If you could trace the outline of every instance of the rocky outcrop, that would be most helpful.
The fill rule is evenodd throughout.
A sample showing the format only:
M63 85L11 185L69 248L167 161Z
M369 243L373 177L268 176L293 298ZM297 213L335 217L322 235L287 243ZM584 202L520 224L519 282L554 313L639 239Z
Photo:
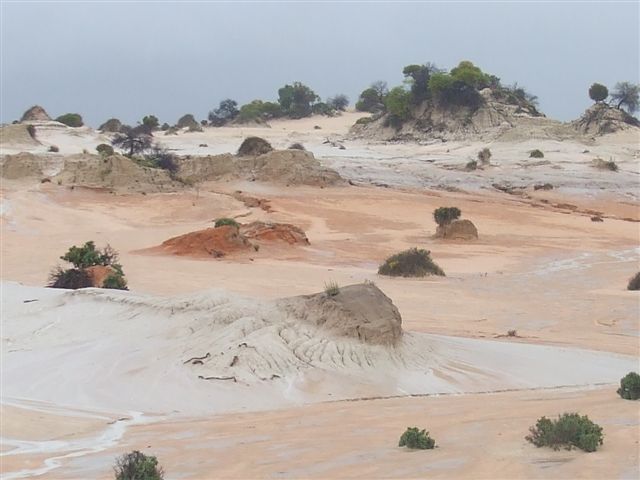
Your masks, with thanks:
M52 121L51 117L47 113L44 108L38 105L34 105L26 111L24 113L20 121L23 122L33 122Z
M435 237L438 238L450 240L473 240L478 238L478 232L476 227L470 220L464 219L459 219L437 227Z
M278 305L284 309L288 314L302 322L307 322L335 336L353 338L370 344L387 345L395 345L400 339L402 335L402 320L399 311L389 298L373 283L352 285L339 288L338 294L332 295L325 292L279 300Z
M264 242L282 242L290 245L299 244L309 245L309 241L303 230L291 224L276 223L256 221L239 227L242 235L249 239Z
M596 103L585 111L581 117L571 123L571 127L581 134L594 135L603 135L627 129L640 127L640 121L623 110L616 108L604 103Z

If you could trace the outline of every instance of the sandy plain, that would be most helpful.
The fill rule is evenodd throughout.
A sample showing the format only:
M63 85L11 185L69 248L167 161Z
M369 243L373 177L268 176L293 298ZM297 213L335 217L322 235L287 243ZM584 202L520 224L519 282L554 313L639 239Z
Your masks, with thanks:
M345 137L357 113L335 118L273 123L270 128L223 128L159 139L176 153L194 155L235 151L242 138L256 133L282 148L297 140L354 185L325 188L280 186L239 181L211 183L176 193L124 195L39 182L3 181L1 193L3 306L3 321L2 478L110 478L114 457L135 447L158 456L169 478L637 478L640 413L637 403L621 401L615 394L617 380L639 363L639 296L625 290L627 279L639 269L638 133L628 132L600 138L558 142L554 138L491 143L493 167L475 173L460 169L485 144L456 142L425 145L379 144ZM187 401L178 404L179 412L123 403L95 401L109 386L98 382L82 389L73 370L117 382L128 375L106 375L118 351L105 347L135 335L125 329L104 331L104 341L79 334L72 347L61 341L57 358L27 351L47 348L61 336L33 335L59 311L79 322L79 315L92 316L91 307L51 306L51 315L25 300L57 301L53 292L40 289L62 251L89 238L118 249L133 294L171 296L219 289L263 302L320 291L329 280L344 285L372 280L394 301L403 317L403 329L414 335L461 337L479 342L466 347L482 364L495 370L495 378L478 385L482 372L466 369L452 391L416 388L413 397L369 381L350 387L328 375L305 381L294 401L260 389L196 386L197 390L213 388L213 396L243 397L237 407L212 402L210 411ZM269 247L249 256L204 260L149 254L142 251L171 237L210 226L213 219L221 217L289 222L304 229L311 243L308 247ZM538 449L523 441L529 427L542 415L554 416L567 410L587 414L605 429L605 446L594 454ZM389 255L412 245L427 248L448 277L420 279L389 279L376 275L377 265ZM434 239L433 208L456 204L477 226L481 237L475 242L445 242ZM42 132L43 153L47 144L59 145L63 154L79 152L105 140L89 131L76 136L58 128ZM414 425L429 429L440 447L431 452L407 452L395 446L404 428ZM509 363L518 364L521 343L549 346L547 362L530 361L519 370L509 371ZM231 195L238 189L269 201L273 212L247 207ZM619 173L598 171L588 165L592 156L616 157ZM565 367L577 371L577 383L552 365L567 350L572 356ZM86 348L96 368L76 368L79 348ZM542 148L547 163L534 164L526 158L530 148ZM61 370L59 395L45 377L56 367ZM524 188L510 195L491 187L494 182ZM164 384L163 394L179 398L186 391ZM552 182L554 191L533 191L534 183ZM506 356L496 357L496 344L507 344ZM47 332L64 331L64 317ZM594 351L590 360L580 360L582 349ZM346 145L344 151L325 143L327 139ZM20 146L4 146L3 153L20 152ZM143 323L153 337L153 318ZM594 213L602 216L605 222L591 222ZM517 330L517 337L504 337L509 330ZM169 348L170 337L158 347Z

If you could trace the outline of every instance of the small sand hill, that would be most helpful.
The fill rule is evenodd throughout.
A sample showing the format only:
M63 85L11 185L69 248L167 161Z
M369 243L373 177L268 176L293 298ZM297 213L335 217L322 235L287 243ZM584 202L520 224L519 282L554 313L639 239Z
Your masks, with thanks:
M179 190L184 186L173 180L166 170L152 168L141 166L128 158L118 154L112 155L106 158L98 155L84 154L77 154L65 158L64 168L54 179L65 185L70 185L97 188L104 188L123 193L130 192L163 192Z
M211 257L218 258L231 254L246 251L253 250L251 244L246 237L242 235L237 227L229 225L225 225L215 228L211 228L189 233L168 239L159 246L152 249L153 250L180 256L201 257Z
M23 122L46 122L52 120L50 116L47 113L44 108L38 105L34 105L26 111L24 113L20 121Z
M309 241L304 231L298 227L288 224L277 223L256 221L240 227L240 232L247 238L262 242L283 242L291 245L298 244L308 245Z
M435 238L440 238L450 240L473 240L478 238L478 232L476 227L470 220L464 219L458 219L442 226L438 226L436 230Z
M187 233L167 240L160 245L146 250L152 253L164 253L181 256L187 256L197 258L219 258L224 256L246 252L256 252L261 244L269 244L280 243L288 246L298 244L308 245L309 242L303 230L293 225L267 222L253 222L239 227L227 225Z
M309 152L298 150L278 150L255 156L237 156L229 154L201 157L190 157L180 161L179 176L188 181L195 182L229 179L244 179L290 185L332 186L346 183L338 173L330 169L322 167L317 159Z
M22 124L14 124L10 125L7 125L0 127L0 144L4 147L19 147L27 149L31 147L41 146L41 143L30 135L28 129L30 125Z
M572 128L580 133L590 135L603 135L629 129L638 129L640 126L640 121L623 110L608 105L604 103L597 103L587 109L581 117L571 123Z
M472 140L490 141L495 140L524 140L532 138L562 139L576 136L576 132L567 125L555 120L548 119L535 108L535 106L524 100L514 100L510 103L488 88L479 92L483 103L479 108L475 109L463 106L450 108L442 108L425 103L413 109L411 119L405 122L398 128L390 127L387 116L383 116L367 124L356 124L351 129L351 135L357 138L383 140L459 140L463 141Z
M402 321L399 311L392 302L378 287L371 283L346 286L341 288L335 296L324 292L281 300L278 305L290 315L321 329L331 335L352 338L371 344L382 345L395 345L402 336Z

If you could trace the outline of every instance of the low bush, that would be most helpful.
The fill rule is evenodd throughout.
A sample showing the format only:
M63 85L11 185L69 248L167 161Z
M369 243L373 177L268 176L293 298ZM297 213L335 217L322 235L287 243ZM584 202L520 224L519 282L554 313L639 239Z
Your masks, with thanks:
M299 150L306 151L305 147L300 143L294 143L289 146L289 149L294 149Z
M433 213L434 219L439 226L446 225L459 218L461 214L461 210L456 207L438 207Z
M118 259L118 253L108 245L102 250L96 249L93 241L88 241L82 247L72 246L60 259L72 264L73 268L65 270L58 266L51 272L48 287L58 288L75 289L94 286L91 282L91 278L87 269L94 266L110 266L114 271L104 280L102 288L127 289L127 285L121 265L117 263Z
M81 115L76 113L67 113L56 118L55 120L68 126L76 128L84 125Z
M408 427L406 431L402 435L399 441L399 447L405 446L411 449L433 449L435 446L435 440L430 437L428 432L424 430L420 430L416 427Z
M217 228L223 226L232 226L238 228L239 228L239 225L237 221L231 218L220 218L215 221L215 228Z
M634 291L640 290L640 272L638 272L631 278L630 279L627 286L627 290L636 290Z
M148 456L136 450L123 455L116 459L116 463L114 467L115 476L115 480L164 480L164 473L163 468L159 465L156 456Z
M532 158L544 158L544 154L541 150L537 149L534 149L529 152L529 157Z
M413 277L422 277L428 275L432 275L445 276L444 271L431 259L429 250L419 249L415 247L391 256L379 267L378 273L382 275L392 276Z
M55 145L51 145L48 149L48 151L54 153L58 153L59 151L59 147Z
M476 170L478 165L476 160L472 160L468 162L465 167L465 170L470 171Z
M623 399L636 400L640 398L640 375L635 372L631 372L621 379L620 384L620 388L616 391Z
M96 147L96 151L102 155L109 156L114 154L114 150L112 146L107 144L100 144Z
M602 428L598 425L594 423L586 416L581 416L576 413L565 413L556 420L551 420L545 417L541 417L534 426L530 428L530 434L524 438L538 447L548 446L556 450L563 448L569 450L575 447L588 452L592 452L596 450L598 446L603 444L603 439Z
M196 127L194 126L200 127L200 124L197 122L192 114L185 114L179 119L175 127L179 128Z
M492 154L489 148L486 147L484 148L478 152L477 157L479 162L483 165L487 165L490 163L490 159L492 155Z
M329 296L335 296L339 294L340 290L338 284L332 281L328 283L325 283L325 287L324 289L325 293Z
M607 170L611 171L616 172L618 171L618 167L616 163L611 159L608 161L598 157L599 158L595 158L592 162L592 166L595 168L603 170Z
M263 139L259 137L248 137L243 141L238 150L238 155L245 156L256 156L260 155L265 154L273 150L273 148L270 143Z

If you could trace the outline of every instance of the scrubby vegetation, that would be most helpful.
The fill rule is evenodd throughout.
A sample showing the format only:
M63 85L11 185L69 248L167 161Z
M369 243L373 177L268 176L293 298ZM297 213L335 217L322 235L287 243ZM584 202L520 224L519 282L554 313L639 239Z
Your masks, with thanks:
M300 143L296 143L298 142L292 144L287 148L292 149L306 151L305 147Z
M575 447L588 452L592 452L596 450L598 446L603 444L603 439L602 428L598 425L594 423L586 416L581 416L576 413L565 413L556 420L551 420L545 417L541 417L534 426L530 428L530 434L524 438L538 447L548 446L556 450L563 448L570 449Z
M443 226L452 222L457 219L461 216L461 210L456 207L440 207L433 211L433 216L435 221L439 226Z
M609 95L607 87L599 83L593 83L589 89L588 93L590 98L596 103L604 101Z
M124 151L127 156L132 157L133 155L142 153L151 148L152 142L151 138L143 129L126 126L122 126L121 130L112 138L111 142L113 146L120 148Z
M50 147L49 145L48 151L54 153L58 153L59 151L59 147L55 145L51 145Z
M339 294L340 290L339 285L335 282L332 281L328 283L325 283L325 287L324 289L325 293L329 296L335 296Z
M56 118L55 120L68 126L76 128L84 125L83 120L80 114L76 113L67 113Z
M235 100L229 99L225 99L220 102L217 108L209 112L208 118L211 126L218 127L223 126L231 122L237 118L239 114L238 104Z
M412 449L433 449L435 446L435 440L430 437L428 432L424 430L419 430L418 427L408 427L406 431L401 435L399 442L399 447L405 447Z
M100 144L96 147L96 151L102 155L109 156L114 154L114 150L112 146L107 144Z
M268 153L273 150L273 148L270 143L263 139L259 137L247 137L240 146L238 150L238 155L245 156L255 156L264 154Z
M373 83L370 87L366 89L361 93L357 102L356 103L356 110L373 113L384 111L385 107L384 101L386 96L388 93L388 88L386 82L378 81Z
M476 160L472 160L468 162L467 163L465 166L465 170L470 171L476 170L478 166L478 165Z
M413 277L422 277L428 275L446 276L444 272L438 265L434 263L430 256L430 251L419 249L415 247L391 256L379 267L378 273L382 275L392 276Z
M196 127L200 127L200 125L195 119L193 115L194 114L186 114L181 117L180 118L176 124L176 127L180 129L183 128Z
M487 147L484 148L478 152L477 157L479 162L483 165L489 165L492 154L489 148Z
M618 165L611 159L608 161L598 157L592 161L592 167L603 170L608 170L614 172L618 172Z
M640 290L640 272L638 272L631 278L630 279L627 286L627 290Z
M118 253L108 245L102 250L96 249L95 245L93 241L88 241L82 247L72 246L60 259L72 264L73 268L65 270L58 266L51 272L48 286L54 288L77 289L92 286L91 279L88 269L95 266L100 266L109 267L112 271L104 280L103 288L127 289L127 286L122 267L118 262Z
M621 379L620 384L620 388L616 391L623 399L636 400L640 398L640 375L636 372L631 372Z
M534 149L529 152L529 157L532 158L544 158L544 154L541 150L537 149Z
M136 450L116 458L116 463L114 467L115 480L164 480L164 469L159 465L156 456L148 456Z
M223 226L232 226L238 228L239 228L239 225L237 221L231 218L220 218L216 220L214 225L216 229L217 228Z
M150 135L151 135L153 131L159 129L159 121L157 117L153 115L144 116L140 124L140 127L142 131Z
M629 114L633 114L638 110L640 98L640 86L627 82L618 82L615 86L611 96L612 101L616 103L616 107L620 109L625 108Z

